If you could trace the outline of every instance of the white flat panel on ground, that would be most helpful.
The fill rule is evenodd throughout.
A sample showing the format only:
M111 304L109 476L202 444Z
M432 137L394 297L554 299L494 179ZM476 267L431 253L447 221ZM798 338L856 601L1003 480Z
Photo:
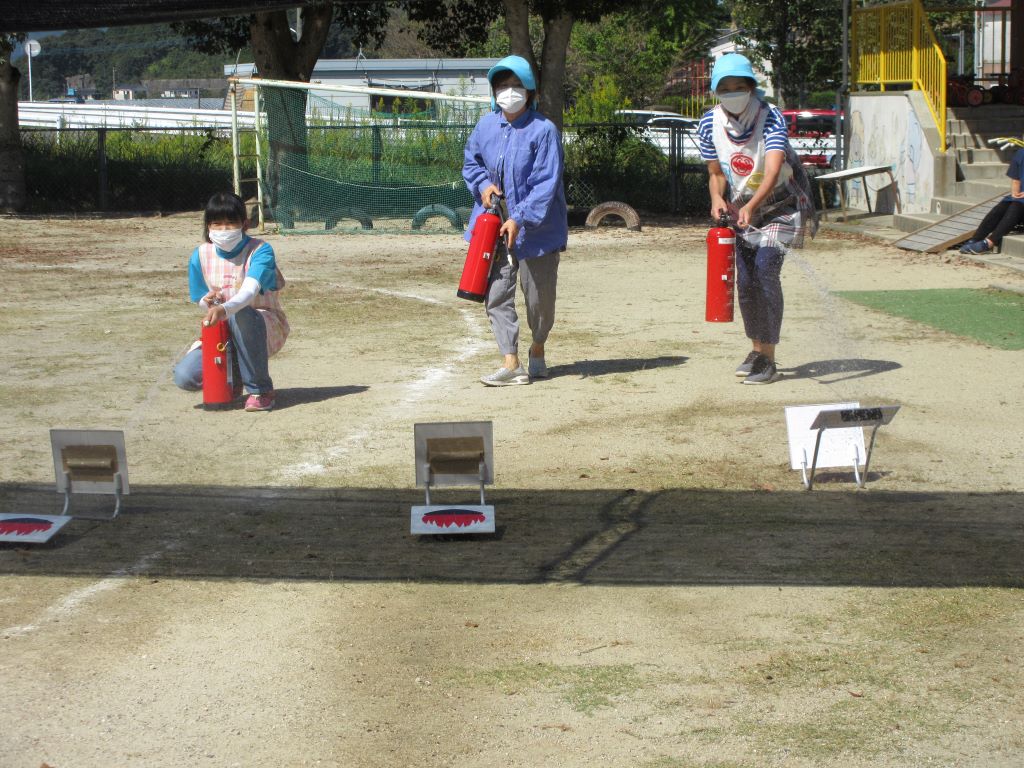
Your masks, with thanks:
M415 534L449 534L490 533L495 532L495 514L493 505L450 505L427 505L413 506L411 510L411 522L410 533Z
M843 403L794 406L785 407L791 466L792 470L810 468L819 431L810 426L822 410L859 409L859 402ZM822 434L815 467L852 467L863 463L865 458L865 448L863 428L859 425L846 428L825 429Z
M45 543L73 518L69 516L24 514L10 513L0 515L0 541L11 543Z

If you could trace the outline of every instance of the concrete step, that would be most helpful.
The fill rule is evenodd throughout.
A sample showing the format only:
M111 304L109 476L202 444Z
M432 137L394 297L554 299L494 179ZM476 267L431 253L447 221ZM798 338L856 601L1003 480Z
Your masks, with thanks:
M999 103L986 105L979 107L947 107L947 118L972 120L983 119L987 117L1008 117L1024 119L1024 106L1020 105Z
M962 164L980 162L993 162L1002 161L996 149L990 148L963 148L955 150L958 162Z
M931 206L932 214L947 216L957 213L976 204L986 198L982 197L975 198L940 196L932 197Z
M1001 192L1009 192L1009 180L1005 178L998 178L994 179L983 179L959 181L954 184L954 197L981 200L989 198Z
M947 133L947 144L950 148L961 149L977 149L998 148L989 140L1009 136L1013 137L1024 138L1024 134L1019 131L1011 132L991 132L986 130L979 132L955 132ZM1011 149L1015 151L1016 147Z
M976 162L961 164L960 169L966 181L998 179L1002 180L1006 176L1007 164L999 161L993 162ZM1008 185L1007 181L1000 182Z
M1007 256L1024 257L1024 235L1019 234L1004 236L1000 250L1000 255Z
M905 213L901 214L893 214L893 225L897 230L910 233L915 232L940 220L946 217L942 214L934 213L918 213L910 214Z
M971 133L979 131L992 132L997 132L1012 135L1019 135L1021 129L1022 117L986 117L988 118L956 119L947 120L947 133L960 133L964 132Z

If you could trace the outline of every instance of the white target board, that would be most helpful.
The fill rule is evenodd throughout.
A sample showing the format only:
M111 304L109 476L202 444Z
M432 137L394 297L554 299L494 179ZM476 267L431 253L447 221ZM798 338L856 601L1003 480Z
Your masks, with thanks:
M27 543L35 544L47 542L65 525L74 518L70 516L5 513L0 515L0 542L14 543L18 544Z
M810 428L820 412L824 410L844 410L860 408L859 402L842 403L790 406L785 408L791 468L805 470L811 467L820 430ZM864 462L866 453L863 428L858 425L845 428L826 429L821 431L816 467L855 467Z

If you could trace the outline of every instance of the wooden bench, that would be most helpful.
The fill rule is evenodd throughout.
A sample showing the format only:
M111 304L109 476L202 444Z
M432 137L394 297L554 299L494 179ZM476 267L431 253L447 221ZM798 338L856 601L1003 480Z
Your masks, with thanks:
M895 202L897 214L902 212L898 189L890 165L879 165L877 166L866 166L831 172L814 177L819 182L818 186L822 204L822 218L827 218L827 205L825 199L824 185L820 182L835 182L839 189L843 221L847 221L848 215L847 199L844 182L860 178L864 187L865 198L869 213L873 212L866 182L868 176L884 173L888 174L890 181L895 193Z

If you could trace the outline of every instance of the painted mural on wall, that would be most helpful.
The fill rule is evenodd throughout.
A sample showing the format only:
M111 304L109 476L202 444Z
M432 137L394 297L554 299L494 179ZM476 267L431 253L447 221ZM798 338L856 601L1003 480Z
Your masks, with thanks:
M934 158L921 125L908 100L901 95L867 96L853 95L851 99L850 134L847 168L866 166L888 165L892 168L903 212L929 212L934 191ZM883 212L893 212L895 208L895 193L885 174L866 178L872 207ZM863 180L857 180L849 184L848 195L851 206L867 210Z

